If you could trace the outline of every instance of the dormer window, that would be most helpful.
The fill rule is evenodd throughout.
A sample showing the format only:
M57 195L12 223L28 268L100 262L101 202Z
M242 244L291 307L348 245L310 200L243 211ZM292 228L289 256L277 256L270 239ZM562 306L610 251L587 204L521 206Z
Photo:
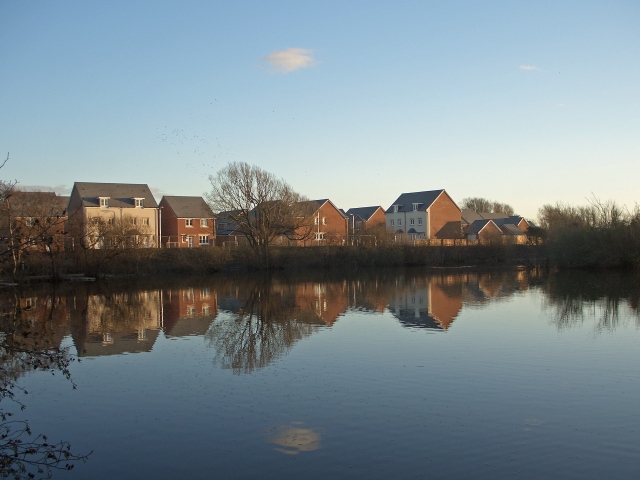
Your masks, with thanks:
M107 208L109 207L109 201L110 197L99 197L99 199L100 207Z
M418 210L420 203L415 203L411 204L413 205L413 211L418 211Z
M397 213L398 211L398 209L400 205L393 205L393 213Z
M135 207L144 208L144 198L134 198L134 201Z

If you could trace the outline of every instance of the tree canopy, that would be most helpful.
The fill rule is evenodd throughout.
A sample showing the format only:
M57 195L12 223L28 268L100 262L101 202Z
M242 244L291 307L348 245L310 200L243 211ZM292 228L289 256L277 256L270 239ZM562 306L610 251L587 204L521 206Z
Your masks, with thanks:
M245 236L250 247L265 260L268 260L268 248L279 236L294 240L304 239L310 234L312 225L309 216L312 212L308 200L293 190L285 181L258 167L242 162L233 162L209 178L213 189L205 197L210 207L222 218L234 225L237 232Z
M495 201L479 197L469 197L462 200L461 207L471 209L477 212L496 213L503 213L507 216L514 215L514 210L512 206L508 204Z

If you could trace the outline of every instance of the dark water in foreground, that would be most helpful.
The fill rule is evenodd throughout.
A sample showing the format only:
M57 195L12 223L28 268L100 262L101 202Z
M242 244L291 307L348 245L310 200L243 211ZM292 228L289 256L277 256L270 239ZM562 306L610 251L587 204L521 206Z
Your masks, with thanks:
M53 476L62 479L230 479L337 478L360 479L417 478L637 478L640 474L640 283L637 276L614 274L533 275L523 272L432 274L414 271L384 273L348 279L268 279L256 278L181 280L163 287L79 285L51 296L46 290L23 292L19 301L31 306L32 323L53 326L52 340L78 350L81 360L70 368L77 390L59 375L28 373L20 380L28 390L25 415L34 431L70 441L74 451L94 451L87 462Z

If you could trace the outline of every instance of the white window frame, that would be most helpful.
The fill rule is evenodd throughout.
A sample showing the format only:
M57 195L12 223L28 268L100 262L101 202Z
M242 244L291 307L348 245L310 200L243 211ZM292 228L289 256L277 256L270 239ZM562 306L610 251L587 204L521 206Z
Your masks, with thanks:
M410 225L413 226L415 225L415 221L414 218L410 218Z
M199 235L199 245L210 245L209 239L209 235ZM204 243L203 240L203 239L205 239Z
M420 203L415 203L411 204L413 205L413 211L418 211L418 210Z
M100 207L105 208L109 208L109 203L110 197L99 197L98 196L99 200Z
M402 220L400 219L398 219L397 225L400 226L402 226Z
M191 219L185 219L185 227L193 227L193 218L189 218Z
M322 223L323 225L327 225L327 217L322 217Z
M135 207L140 208L144 208L144 198L134 198L134 203Z
M315 233L314 234L314 239L315 241L320 240L325 240L326 238L326 233L324 232L317 232Z
M200 221L200 226L203 227L208 227L209 225L209 219L205 218L201 218Z
M393 226L395 226L395 222L394 219L391 219L390 221L390 225Z
M421 227L422 223L422 218L418 218L418 225L420 225Z

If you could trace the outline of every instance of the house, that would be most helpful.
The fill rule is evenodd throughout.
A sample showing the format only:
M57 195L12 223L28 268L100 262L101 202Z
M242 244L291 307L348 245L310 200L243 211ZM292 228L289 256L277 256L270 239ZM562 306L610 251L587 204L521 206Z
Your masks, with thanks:
M409 240L424 239L449 239L461 237L461 210L445 190L440 190L406 193L401 194L385 212L387 230L396 234L407 235Z
M328 199L321 199L305 202L305 206L311 213L305 222L305 226L298 229L297 236L303 240L296 240L296 245L305 246L334 245L342 245L346 243L348 232L348 221L347 216Z
M54 246L63 247L67 215L66 211L69 197L58 196L53 192L28 192L15 190L8 195L2 205L1 236L8 239L13 238L13 245L18 244L25 247L47 249Z
M369 207L362 207L352 208L345 212L345 214L348 218L349 222L349 228L352 233L370 229L379 225L385 225L386 218L384 209L380 206L371 206Z
M491 219L499 226L506 224L512 224L517 226L522 231L526 233L531 224L527 220L520 216L514 215L510 216L500 212L476 212L471 209L463 209L461 212L462 223L463 229L466 229L473 221L483 219Z
M216 233L215 240L216 245L221 246L230 246L242 244L246 245L248 243L246 235L241 229L239 224L234 219L234 212L229 211L225 212L224 211L217 214L215 224Z
M503 233L499 226L491 219L480 219L472 222L467 229L467 239L472 240L489 241L499 239L503 236Z
M159 208L147 184L96 183L90 182L75 182L73 187L68 206L68 224L70 233L86 248L154 247L158 245L159 229Z
M527 243L528 237L527 233L519 228L516 224L504 223L501 226L497 221L493 221L498 225L502 232L505 237L510 237L514 238L516 243L521 244Z
M161 245L170 248L185 248L209 246L214 244L216 235L215 224L215 218L213 213L202 197L180 196L164 196L160 202L160 231Z

